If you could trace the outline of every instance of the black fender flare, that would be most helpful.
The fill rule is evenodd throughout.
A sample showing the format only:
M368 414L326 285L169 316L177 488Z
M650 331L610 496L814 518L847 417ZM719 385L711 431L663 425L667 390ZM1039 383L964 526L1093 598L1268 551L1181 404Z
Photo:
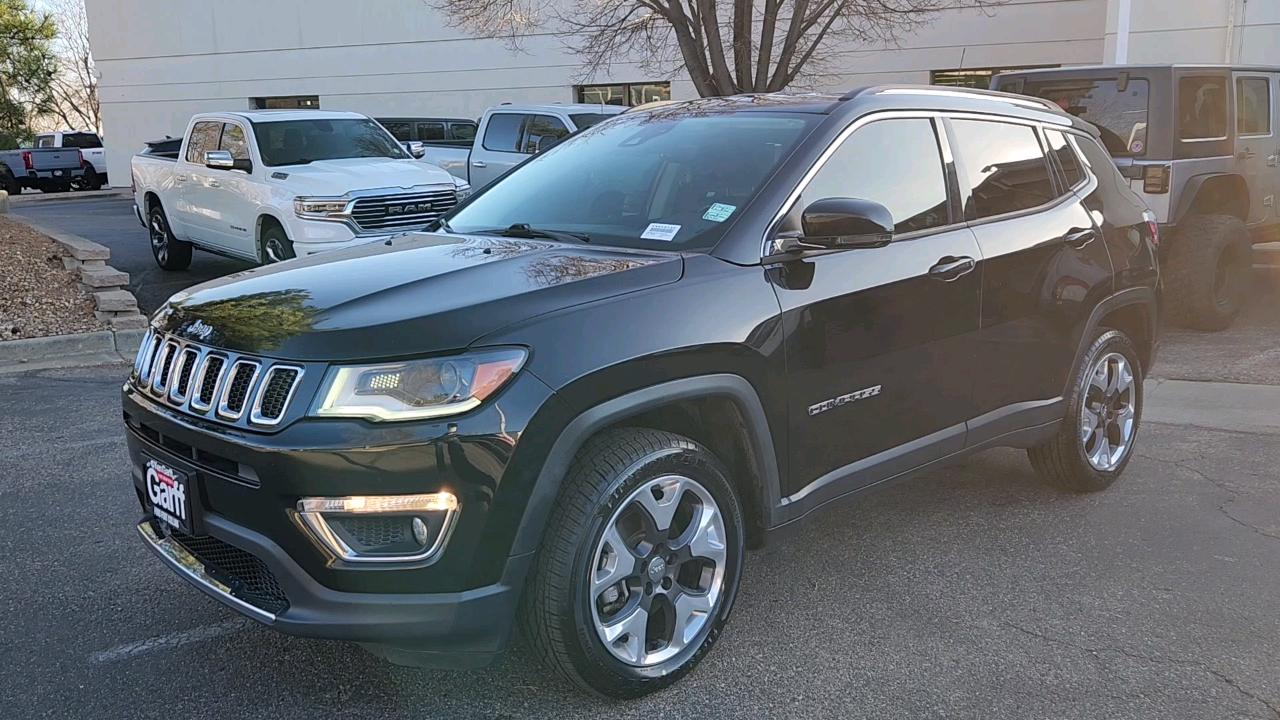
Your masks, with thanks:
M568 424L554 443L540 471L527 503L510 552L512 556L530 553L537 550L571 461L585 441L598 431L627 417L676 401L725 395L736 404L746 424L761 481L765 528L775 524L774 514L781 501L781 487L777 460L766 414L754 387L743 377L731 374L715 374L678 379L634 391L596 405L580 414Z
M1233 173L1221 172L1213 172L1194 176L1187 181L1180 192L1177 206L1172 218L1172 222L1179 223L1189 215L1202 187L1207 181L1218 178L1241 177Z
M1139 286L1121 290L1101 300L1093 309L1082 330L1072 366L1073 372L1069 375L1068 382L1075 377L1075 372L1080 366L1088 349L1088 339L1099 325L1102 318L1117 309L1133 305L1145 306L1148 325L1147 331L1152 342L1152 359L1154 359L1159 340L1159 307L1155 290L1151 287ZM1069 397L1069 386L1062 397ZM1150 368L1143 368L1145 373Z

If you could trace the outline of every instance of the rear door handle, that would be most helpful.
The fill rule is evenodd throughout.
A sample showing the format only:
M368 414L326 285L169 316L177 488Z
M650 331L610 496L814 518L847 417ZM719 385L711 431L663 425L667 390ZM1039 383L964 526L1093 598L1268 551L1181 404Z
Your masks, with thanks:
M1094 240L1097 237L1095 229L1090 228L1088 229L1073 229L1064 236L1064 243L1074 249L1081 249Z
M174 181L185 182L188 178L187 174L182 174L174 173Z
M483 168L487 167L487 163L483 161L472 161L471 166L478 168Z
M207 185L212 188L217 188L221 187L220 182L215 179L211 179Z
M953 281L972 271L976 266L975 260L971 257L963 257L945 256L929 269L928 273L931 278L947 282Z
M1247 161L1252 159L1256 156L1256 152L1247 148L1238 154L1240 158Z

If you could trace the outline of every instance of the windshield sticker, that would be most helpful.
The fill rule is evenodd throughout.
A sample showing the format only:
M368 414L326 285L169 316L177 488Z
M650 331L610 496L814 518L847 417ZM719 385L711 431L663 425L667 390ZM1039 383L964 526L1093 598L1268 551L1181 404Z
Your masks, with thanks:
M736 210L736 206L720 203L716 203L711 205L702 217L706 220L719 223L724 221Z
M675 237L681 228L681 225L657 223L650 223L641 235L640 239L667 241L672 241Z

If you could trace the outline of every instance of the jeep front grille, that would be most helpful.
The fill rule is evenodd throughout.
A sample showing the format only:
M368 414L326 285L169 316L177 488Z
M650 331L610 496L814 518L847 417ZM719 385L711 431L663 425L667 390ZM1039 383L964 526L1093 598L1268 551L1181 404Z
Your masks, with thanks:
M151 331L141 345L131 380L134 387L148 391L152 397L189 414L225 423L265 428L278 425L283 419L305 373L301 366L207 348L201 345Z
M389 230L406 230L426 225L445 213L457 203L456 193L451 189L418 193L359 197L351 208L351 218L362 231Z

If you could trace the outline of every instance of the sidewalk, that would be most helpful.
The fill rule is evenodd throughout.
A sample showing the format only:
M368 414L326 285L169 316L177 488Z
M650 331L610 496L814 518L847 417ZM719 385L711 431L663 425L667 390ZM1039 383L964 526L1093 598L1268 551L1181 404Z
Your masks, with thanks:
M1280 386L1153 379L1146 381L1144 388L1143 421L1170 425L1191 426L1255 434L1280 435Z

